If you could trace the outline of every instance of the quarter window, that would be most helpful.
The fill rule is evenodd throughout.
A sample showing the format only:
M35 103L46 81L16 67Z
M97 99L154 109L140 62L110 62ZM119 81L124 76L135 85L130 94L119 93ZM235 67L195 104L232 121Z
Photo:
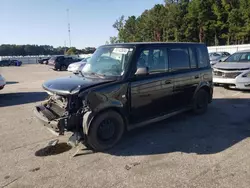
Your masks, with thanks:
M190 64L191 68L197 68L197 63L195 49L193 48L189 48L189 50Z
M170 48L169 51L169 60L171 67L172 71L185 70L190 69L189 54L187 49L185 48Z
M209 59L207 55L207 51L205 47L206 46L199 46L201 47L197 47L197 51L198 61L199 62L198 65L199 68L203 68L208 66L209 64Z

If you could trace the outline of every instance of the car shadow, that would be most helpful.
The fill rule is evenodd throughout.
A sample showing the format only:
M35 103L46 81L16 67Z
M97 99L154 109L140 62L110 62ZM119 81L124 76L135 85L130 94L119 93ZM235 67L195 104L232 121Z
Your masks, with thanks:
M0 107L4 107L8 106L19 105L24 104L31 103L44 100L48 94L45 92L21 92L17 93L8 93L0 94Z
M224 151L239 142L250 136L250 113L249 109L250 105L250 99L232 99L214 99L212 104L210 104L206 114L198 116L193 115L188 112L174 117L156 124L154 124L128 132L118 145L112 149L107 151L106 152L112 155L123 156L153 155L158 154L163 154L175 152L180 152L202 154L213 154Z
M16 84L20 82L12 81L7 81L6 83L7 85Z

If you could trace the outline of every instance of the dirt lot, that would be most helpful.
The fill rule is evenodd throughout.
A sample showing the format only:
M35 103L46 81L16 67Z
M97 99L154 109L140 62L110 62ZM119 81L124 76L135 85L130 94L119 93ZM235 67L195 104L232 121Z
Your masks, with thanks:
M105 153L84 154L73 158L71 156L76 152L75 148L71 149L64 143L66 139L62 138L57 146L49 149L45 148L47 143L56 137L52 134L37 121L32 112L35 105L44 99L46 95L40 85L46 80L70 74L66 72L57 72L48 69L47 65L28 65L21 67L8 67L0 68L0 72L7 79L8 84L0 93L0 187L56 187L60 188L67 187L100 187L104 188L119 187L153 187L157 188L178 187L230 187L234 188L249 187L250 183L250 136L250 93L233 90L227 90L217 87L214 91L214 99L206 115L198 116L193 116L189 114L183 114L169 120L140 129L128 133L117 147Z

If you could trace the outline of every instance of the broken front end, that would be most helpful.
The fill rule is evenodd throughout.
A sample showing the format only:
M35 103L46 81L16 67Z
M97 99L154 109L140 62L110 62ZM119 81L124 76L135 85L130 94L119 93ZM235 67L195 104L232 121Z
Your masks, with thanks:
M80 99L77 95L61 96L53 94L49 96L48 100L44 101L41 105L35 107L35 114L38 119L42 122L44 126L48 127L51 130L58 135L64 135L65 131L69 131L74 133L69 139L69 143L74 146L78 143L84 141L83 125L83 116L88 110L88 108L84 101Z

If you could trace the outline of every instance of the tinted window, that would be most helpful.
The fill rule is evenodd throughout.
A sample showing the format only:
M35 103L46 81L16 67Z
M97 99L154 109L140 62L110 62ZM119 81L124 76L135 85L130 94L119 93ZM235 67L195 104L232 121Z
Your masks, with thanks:
M204 46L199 46L198 48L197 46L197 52L198 62L198 66L199 68L208 67L206 66L210 65L208 56L207 52L207 48Z
M149 69L149 73L155 73L164 72L168 71L168 63L166 55L166 50L163 48L153 48L149 49L146 49L142 51L137 62L137 68L142 67L148 67Z
M196 53L194 48L189 48L189 50L190 64L191 68L197 68L197 64Z
M171 66L171 69L174 71L181 70L190 69L189 56L188 50L185 48L170 48L168 53L169 57L169 61Z
M249 62L250 60L250 53L243 53L240 58L239 61L242 62Z
M236 53L234 54L233 54L226 59L225 62L238 62L242 54L243 53Z

